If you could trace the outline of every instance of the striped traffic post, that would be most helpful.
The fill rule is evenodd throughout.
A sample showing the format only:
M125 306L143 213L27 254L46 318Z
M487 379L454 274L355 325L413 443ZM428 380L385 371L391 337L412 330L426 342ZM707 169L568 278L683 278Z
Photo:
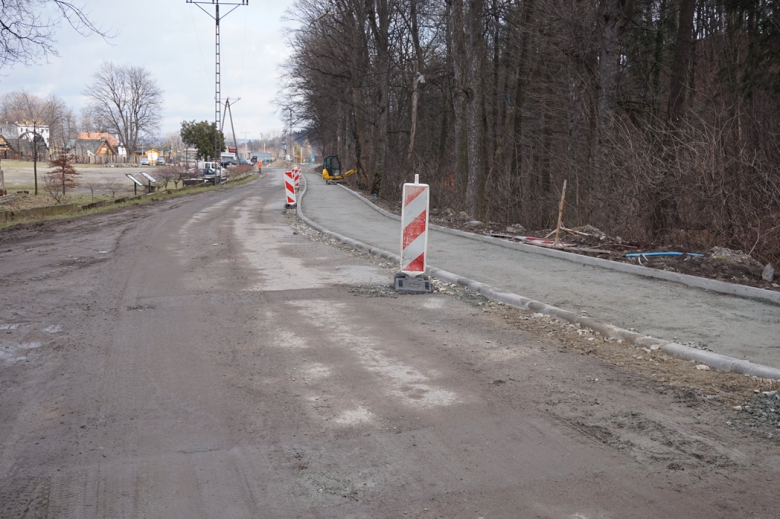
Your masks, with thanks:
M293 170L294 178L294 186L296 190L299 188L299 183L301 175L301 170L300 166L296 166Z
M427 293L432 291L429 278L425 273L426 267L428 228L429 202L430 194L428 184L419 184L419 175L416 174L414 183L404 183L402 193L402 207L401 258L400 271L395 276L395 288L397 292L406 293Z
M288 208L297 207L296 198L295 187L293 173L292 171L284 171L284 181L286 197L286 202L285 207Z

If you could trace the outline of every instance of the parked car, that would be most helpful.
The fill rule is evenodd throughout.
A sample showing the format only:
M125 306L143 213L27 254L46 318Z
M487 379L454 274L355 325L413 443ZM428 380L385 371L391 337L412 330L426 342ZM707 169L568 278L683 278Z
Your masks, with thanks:
M150 164L150 159L146 157L144 157L140 159L140 165L143 166L149 166Z
M164 166L166 163L163 157L156 159L156 165L159 166Z

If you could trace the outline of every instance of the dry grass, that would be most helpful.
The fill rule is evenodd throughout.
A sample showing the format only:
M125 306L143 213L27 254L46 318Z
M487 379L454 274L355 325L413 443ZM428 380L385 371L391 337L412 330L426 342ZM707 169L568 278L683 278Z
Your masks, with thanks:
M54 199L50 195L39 192L38 197L32 194L20 193L16 193L14 199L0 205L0 211L15 211L57 205ZM69 204L73 203L84 204L105 199L110 199L110 195L95 195L94 199L89 195L79 194L77 195L67 195L62 199L62 204Z

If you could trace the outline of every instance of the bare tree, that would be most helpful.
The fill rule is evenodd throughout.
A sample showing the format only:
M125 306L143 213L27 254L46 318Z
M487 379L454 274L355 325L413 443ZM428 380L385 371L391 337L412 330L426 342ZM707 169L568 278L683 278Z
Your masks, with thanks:
M95 123L103 130L120 136L129 156L134 152L141 137L150 137L157 131L161 120L162 92L149 71L139 66L117 66L110 62L104 62L93 76L92 84L88 85L84 93L90 100L90 111Z
M22 90L23 91L10 92L3 95L0 101L0 116L6 121L30 121L40 119L43 109L43 101L37 96Z
M18 64L31 65L51 55L58 56L54 38L56 28L64 19L78 33L85 37L95 33L104 38L114 37L92 22L83 9L66 0L3 0L0 6L0 69Z
M117 192L123 190L123 185L117 182L107 182L102 184L102 188L111 193L111 199L115 198Z
M166 134L164 139L163 146L164 150L170 151L171 160L175 156L178 160L182 152L188 147L183 142L179 130L174 132L170 132Z
M94 200L95 191L99 189L101 187L101 183L95 179L91 179L81 184L84 186L90 191L91 195L91 201L95 201Z
M93 107L89 105L82 108L77 121L77 131L86 133L91 132L97 132L101 130L97 125Z
M176 183L179 176L179 168L172 165L170 165L163 168L157 168L154 173L154 174L158 181L158 186L162 189L167 189L168 183L172 182Z

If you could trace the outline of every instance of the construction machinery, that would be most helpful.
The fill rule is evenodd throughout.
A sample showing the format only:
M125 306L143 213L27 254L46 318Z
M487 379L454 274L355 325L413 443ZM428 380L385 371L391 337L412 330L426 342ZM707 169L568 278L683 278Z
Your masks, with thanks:
M326 181L326 184L333 184L341 182L347 177L358 172L358 169L352 169L342 174L340 161L338 155L333 155L325 157L324 164L322 174L323 179Z

